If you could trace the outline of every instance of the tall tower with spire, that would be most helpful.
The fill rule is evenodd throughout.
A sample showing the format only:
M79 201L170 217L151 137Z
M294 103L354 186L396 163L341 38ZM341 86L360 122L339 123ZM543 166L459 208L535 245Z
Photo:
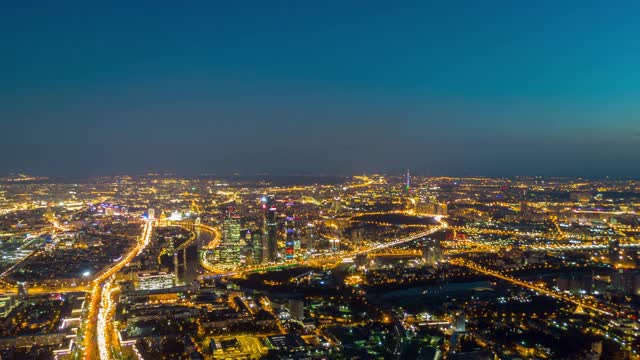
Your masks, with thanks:
M408 193L410 193L410 173L409 169L407 169L406 178L406 187L405 191Z

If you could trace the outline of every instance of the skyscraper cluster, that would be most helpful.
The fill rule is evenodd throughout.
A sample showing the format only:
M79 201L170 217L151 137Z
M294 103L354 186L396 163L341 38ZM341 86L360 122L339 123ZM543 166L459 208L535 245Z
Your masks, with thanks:
M222 236L222 240L219 251L219 257L221 268L232 268L236 266L240 263L240 250L241 246L240 241L240 218L230 210L223 221L222 228L223 229Z

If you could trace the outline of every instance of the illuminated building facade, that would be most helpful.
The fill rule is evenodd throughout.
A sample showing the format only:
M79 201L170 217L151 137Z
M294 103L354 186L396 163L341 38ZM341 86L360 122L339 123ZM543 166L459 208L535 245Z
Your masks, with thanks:
M220 246L220 264L222 268L233 268L240 264L240 224L239 217L229 211L223 223L223 234L222 242Z
M263 238L262 233L258 232L252 232L251 234L252 256L253 264L258 264L262 263L263 251Z
M151 272L147 273L141 273L137 274L137 290L153 290L164 289L173 287L175 282L175 278L174 274L170 273L162 272Z
M262 206L264 211L263 228L264 226L263 237L263 253L262 262L271 262L276 261L277 257L277 211L274 196L269 195L262 198L263 203Z
M293 212L293 202L286 203L286 207L285 216L286 214L285 223L285 259L288 260L292 260L295 255L295 224Z

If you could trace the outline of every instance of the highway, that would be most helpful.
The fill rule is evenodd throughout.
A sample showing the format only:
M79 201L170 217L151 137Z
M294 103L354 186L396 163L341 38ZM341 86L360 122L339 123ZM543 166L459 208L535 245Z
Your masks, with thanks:
M443 221L441 216L437 216L433 218L441 224L437 226L424 231L412 234L404 238L398 239L391 242L383 243L375 245L367 249L361 250L356 251L346 255L349 256L353 256L361 254L365 254L376 251L410 242L420 238L428 236L445 229L449 226L447 223Z
M576 244L578 245L552 245L540 247L534 247L536 246L526 248L527 250L536 251L561 251L584 250L600 250L607 249L609 245L599 245L595 244L589 245L582 245ZM621 244L620 246L623 248L629 248L640 247L640 244Z
M100 319L107 314L109 309L112 305L110 296L103 296L103 289L108 294L111 290L111 278L139 254L140 254L149 243L154 225L154 220L147 220L144 225L142 234L136 246L119 262L105 271L93 280L90 295L90 304L85 319L85 330L83 336L84 359L91 360L96 358L94 354L96 344L98 345L99 355L99 359L109 359L108 351L104 351L106 348L106 341L104 328L98 330Z
M101 299L100 307L98 312L97 329L98 348L100 356L100 359L109 359L109 350L107 344L107 315L113 307L111 300L111 295L113 283L113 278L109 278L104 284Z
M609 309L606 305L600 304L593 302L587 302L576 297L563 293L537 286L510 276L504 275L494 270L488 269L468 260L457 258L455 259L450 259L449 263L459 266L463 266L480 273L486 275L520 286L554 298L568 302L597 313L600 315L612 316L614 311Z

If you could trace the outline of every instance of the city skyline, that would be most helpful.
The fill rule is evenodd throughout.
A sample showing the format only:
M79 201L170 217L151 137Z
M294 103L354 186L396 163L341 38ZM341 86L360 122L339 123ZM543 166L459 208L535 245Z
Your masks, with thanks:
M395 5L379 1L368 2L366 7L353 3L301 4L297 2L228 4L198 3L176 8L166 3L140 2L133 6L120 1L100 8L83 2L69 1L46 7L38 3L6 4L0 14L0 38L8 51L0 59L0 121L6 136L0 144L0 173L25 172L48 176L94 176L161 171L184 175L241 173L314 174L402 173L407 167L422 175L512 176L517 175L598 176L639 176L640 142L637 65L640 55L634 35L639 31L638 4L583 2L578 6L548 1L525 4L462 1L456 4L410 1Z
M34 177L0 178L0 319L0 357L10 359L19 358L110 360L185 358L214 360L231 358L268 359L480 359L640 359L640 240L640 180L521 177L517 178L425 177L408 170L401 175L364 175L319 182L297 177L286 183L257 179L161 175L99 177L77 182Z

